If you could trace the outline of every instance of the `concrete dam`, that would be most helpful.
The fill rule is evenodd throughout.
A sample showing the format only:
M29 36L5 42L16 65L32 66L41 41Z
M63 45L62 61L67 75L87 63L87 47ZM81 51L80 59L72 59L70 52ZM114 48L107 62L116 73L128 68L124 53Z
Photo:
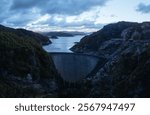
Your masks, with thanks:
M80 80L84 78L91 73L96 66L100 59L98 57L84 54L72 53L60 53L62 52L58 53L59 52L55 53L50 53L51 56L54 62L56 68L59 73L64 80L70 82L75 82Z

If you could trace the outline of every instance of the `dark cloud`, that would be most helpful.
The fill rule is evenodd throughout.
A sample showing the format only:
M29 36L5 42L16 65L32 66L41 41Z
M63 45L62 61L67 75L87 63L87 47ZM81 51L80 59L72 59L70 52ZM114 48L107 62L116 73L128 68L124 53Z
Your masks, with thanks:
M143 3L141 3L137 6L139 7L135 10L142 13L150 13L150 4L147 4L147 5Z
M11 0L13 1L12 3L11 10L19 10L17 11L27 10L31 8L37 8L42 12L40 13L56 14L61 14L72 15L76 15L81 13L87 10L88 10L93 7L98 6L102 6L109 0Z
M35 6L40 2L42 1L40 0L36 1L38 0L12 0L11 10L16 10L23 9L23 10L31 8ZM43 1L44 1L45 0L43 0Z
M0 23L3 24L13 25L15 27L24 27L28 25L37 20L43 16L48 14L51 18L45 21L40 22L39 20L38 25L46 24L50 26L70 27L71 26L78 27L82 26L91 28L93 27L97 27L94 25L94 21L88 20L86 19L79 22L67 22L65 17L70 16L77 16L92 9L93 8L98 7L102 7L110 0L0 0L0 12L1 10L0 17ZM59 21L54 17L57 15L64 16L64 19L60 21ZM35 24L36 26L36 23L32 23Z

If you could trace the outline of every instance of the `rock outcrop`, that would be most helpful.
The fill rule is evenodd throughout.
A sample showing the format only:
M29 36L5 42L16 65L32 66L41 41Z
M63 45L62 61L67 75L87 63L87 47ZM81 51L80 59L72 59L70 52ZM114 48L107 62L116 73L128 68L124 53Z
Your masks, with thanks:
M95 75L90 76L84 80L83 84L81 89L85 91L85 96L90 97L150 97L150 22L137 23L125 22L118 22L120 23L111 24L104 27L104 28L97 32L85 37L77 44L72 48L73 51L78 52L88 53L104 57L107 60L105 64L97 71Z
M139 24L137 23L124 22L121 22L117 23L111 24L104 26L104 28L100 30L99 31L92 34L88 36L86 36L83 38L82 38L80 42L71 48L72 51L77 52L84 52L97 51L103 42L109 40L113 38L121 38L121 35L122 31L128 28L133 26L137 26Z

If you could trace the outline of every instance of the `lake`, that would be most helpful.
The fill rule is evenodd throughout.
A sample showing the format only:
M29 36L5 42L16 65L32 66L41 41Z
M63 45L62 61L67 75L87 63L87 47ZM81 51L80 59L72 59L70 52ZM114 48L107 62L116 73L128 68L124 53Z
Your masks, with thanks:
M58 39L50 39L52 42L53 43L42 47L48 52L71 52L73 51L69 50L74 44L75 46L75 42L79 42L81 38L85 37L82 35L76 35L78 36L68 37L58 37Z

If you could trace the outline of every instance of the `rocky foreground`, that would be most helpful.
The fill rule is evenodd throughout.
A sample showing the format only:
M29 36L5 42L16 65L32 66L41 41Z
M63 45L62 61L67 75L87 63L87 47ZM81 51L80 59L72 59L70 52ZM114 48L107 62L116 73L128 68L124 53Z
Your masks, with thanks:
M92 75L87 78L83 80L83 84L81 90L85 92L82 96L89 97L150 97L150 22L139 23L125 22L117 22L119 23L110 24L106 26L102 29L101 30L83 38L80 42L70 49L76 52L85 53L90 54L97 55L106 59L106 63L102 66L103 65L99 64L99 68L96 74Z

